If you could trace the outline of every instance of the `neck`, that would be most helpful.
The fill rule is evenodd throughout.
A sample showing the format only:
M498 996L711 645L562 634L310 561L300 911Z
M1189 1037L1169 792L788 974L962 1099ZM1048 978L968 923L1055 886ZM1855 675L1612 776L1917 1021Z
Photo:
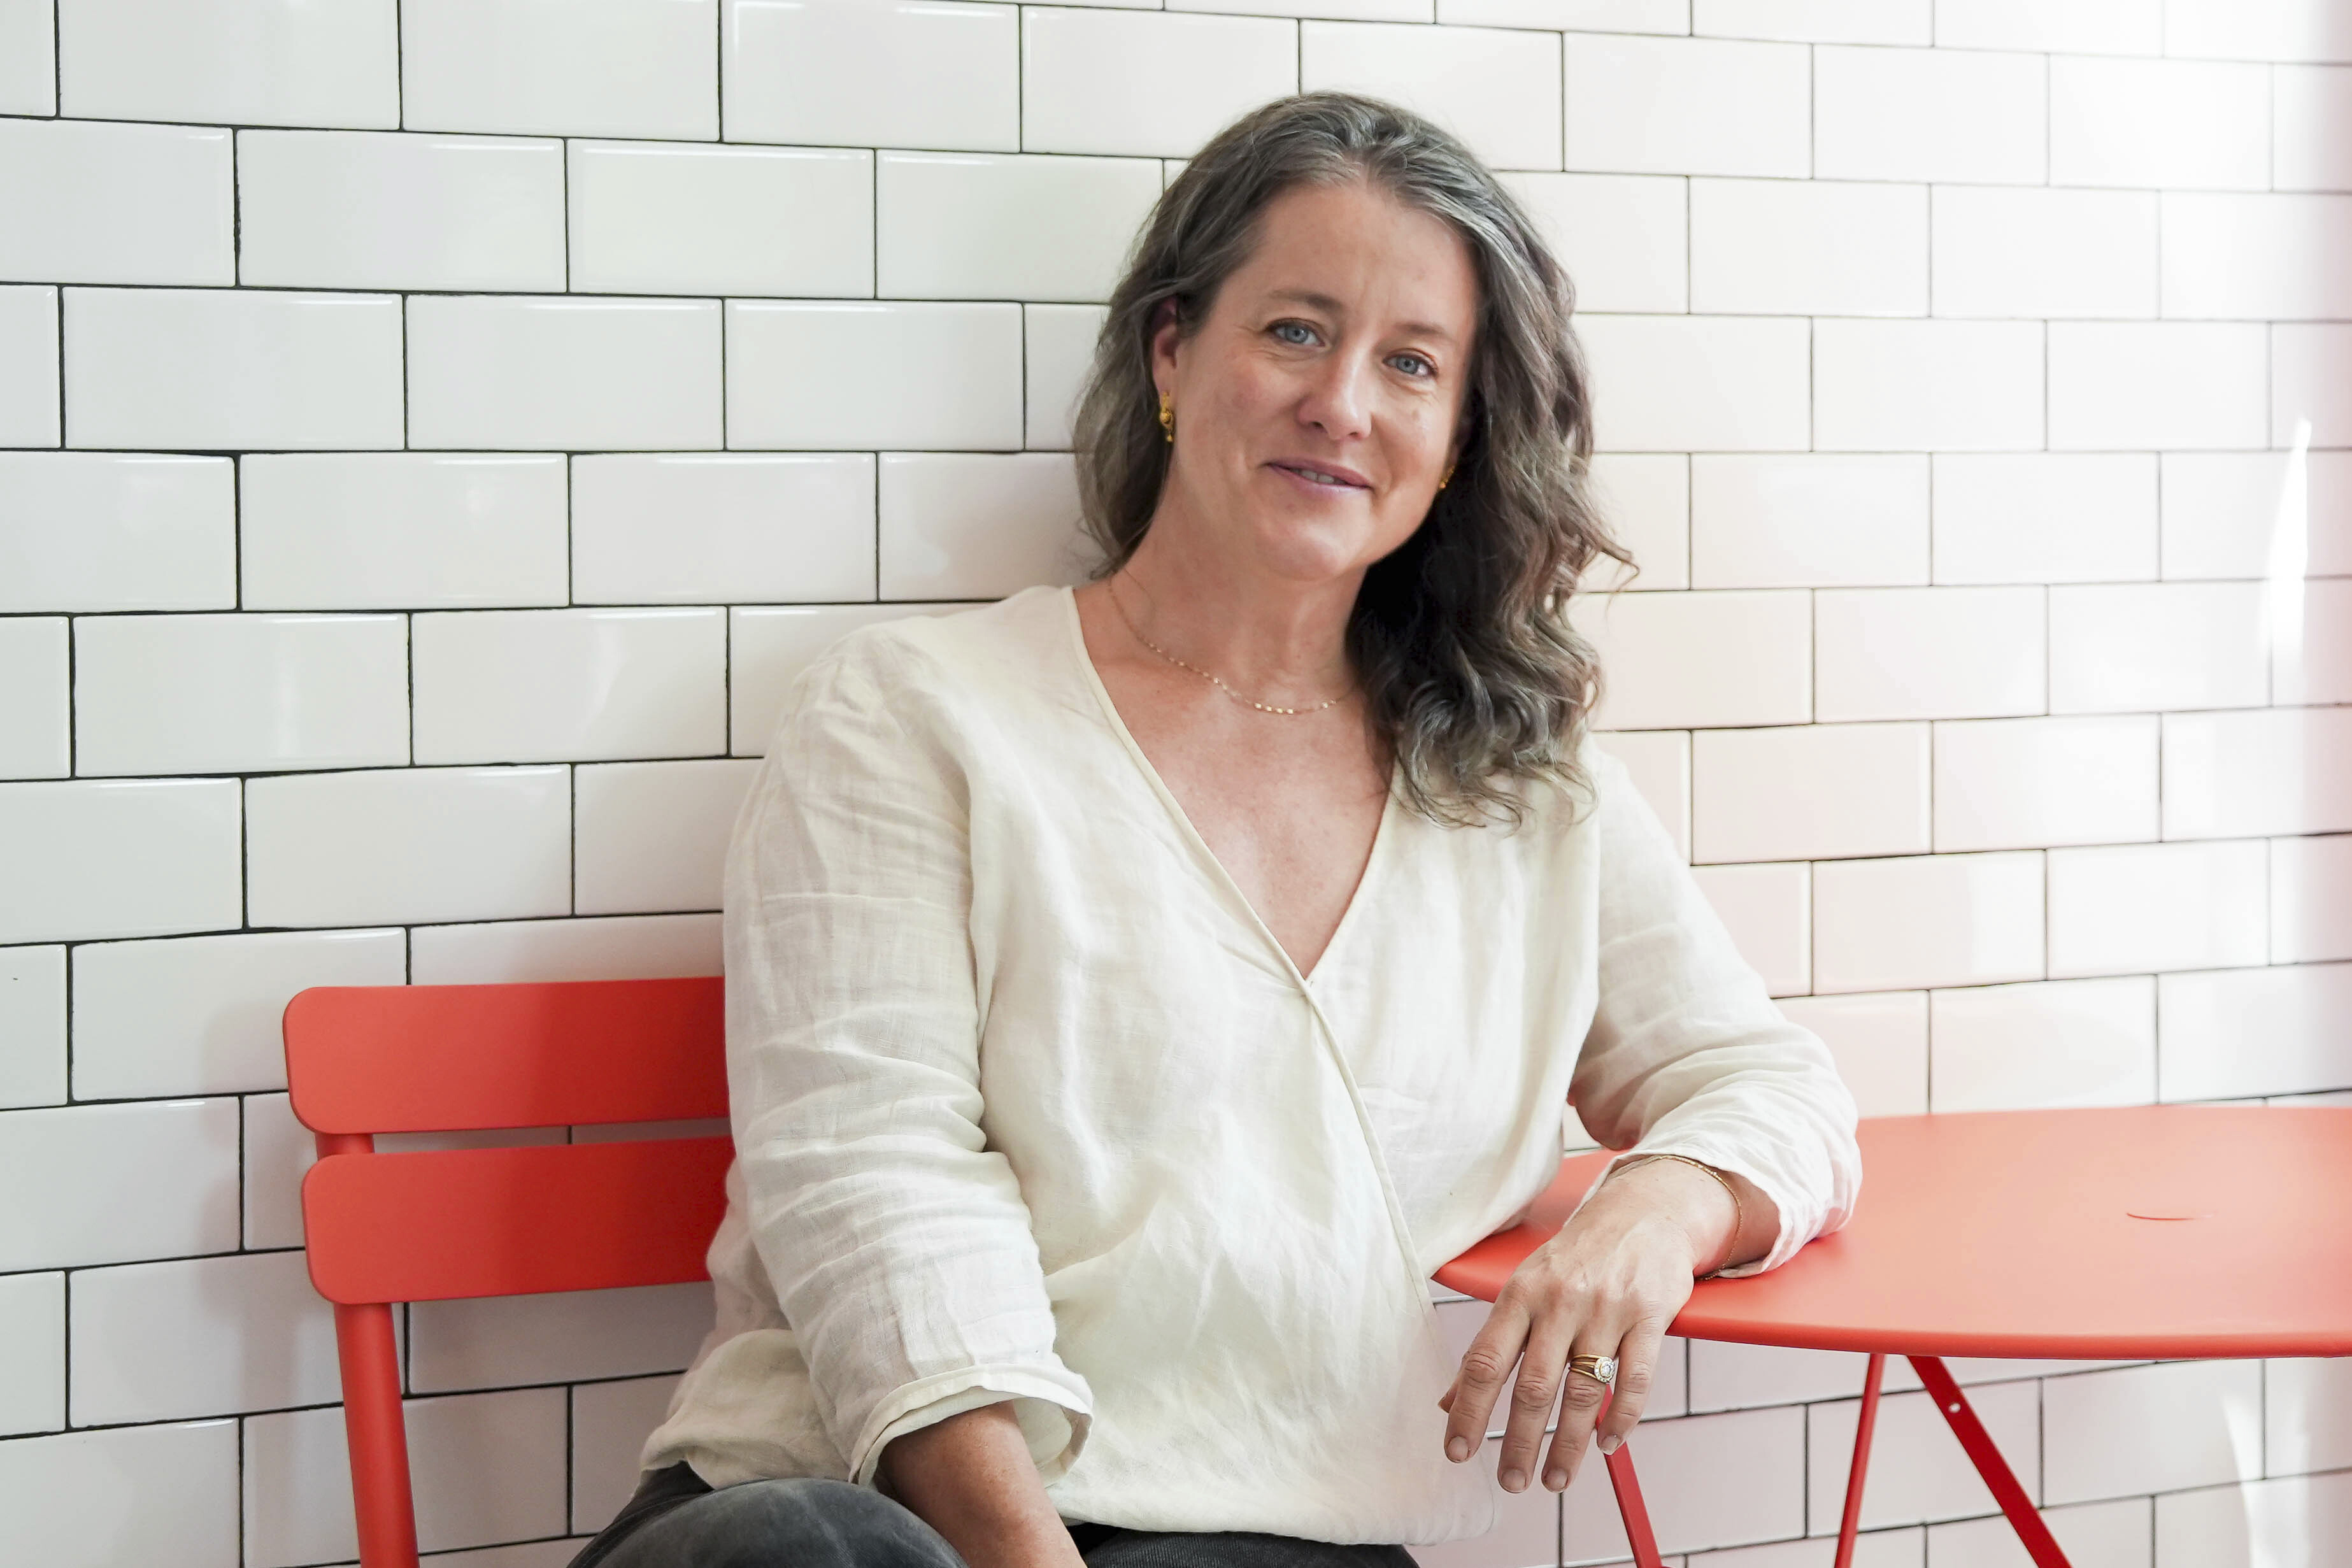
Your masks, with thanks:
M1271 700L1317 701L1344 690L1353 679L1344 636L1362 575L1360 567L1328 579L1300 581L1223 559L1215 552L1191 548L1156 522L1109 585L1141 635L1169 652L1245 690L1268 694Z

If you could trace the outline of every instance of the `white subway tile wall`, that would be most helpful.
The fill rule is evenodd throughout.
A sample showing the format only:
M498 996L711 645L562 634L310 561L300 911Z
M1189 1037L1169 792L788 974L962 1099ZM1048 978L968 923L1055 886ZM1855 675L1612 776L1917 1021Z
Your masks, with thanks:
M1497 168L1565 260L1594 378L1598 487L1640 574L1574 608L1608 672L1600 725L1788 1016L1825 1039L1867 1115L2352 1093L2352 10L2325 0L0 0L0 1535L45 1565L311 1568L354 1552L331 1329L303 1270L297 1184L312 1152L286 1100L278 1016L301 987L717 973L719 856L795 675L849 627L1085 577L1070 422L1119 265L1174 165L1235 114L1303 87L1375 91L1444 121ZM2229 1568L2339 1561L2352 1547L2352 1363L1975 1366L1979 1407L2080 1568ZM710 1310L698 1287L419 1308L402 1316L423 1538L453 1568L558 1568L612 1514ZM1859 1358L1670 1340L1635 1452L1676 1568L1826 1568L1854 1419ZM1908 1374L1891 1378L1865 1510L1862 1568L1973 1568L2021 1561L1982 1488ZM1626 1553L1601 1467L1588 1461L1567 1495L1503 1496L1494 1533L1416 1551L1428 1568L1563 1568Z

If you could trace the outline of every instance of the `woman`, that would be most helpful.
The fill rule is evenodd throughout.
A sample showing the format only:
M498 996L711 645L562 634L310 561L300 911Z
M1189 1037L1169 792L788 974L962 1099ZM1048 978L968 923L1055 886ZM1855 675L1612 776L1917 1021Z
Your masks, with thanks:
M1077 426L1085 511L1108 558L1094 582L851 634L802 677L735 829L725 898L730 1086L739 1158L710 1258L720 1321L646 1448L640 1493L579 1561L617 1568L764 1563L1140 1568L1141 1563L1402 1564L1401 1546L1483 1532L1493 1500L1475 1453L1507 1386L1501 1485L1564 1488L1593 1435L1612 1449L1638 1417L1663 1333L1699 1275L1769 1268L1850 1213L1859 1178L1852 1103L1817 1039L1781 1020L1619 767L1584 737L1596 671L1561 612L1572 584L1612 543L1585 489L1591 425L1564 277L1517 206L1459 142L1413 115L1357 96L1312 93L1255 110L1206 145L1162 196L1112 301ZM1557 1172L1568 1105L1621 1156L1563 1230L1521 1267L1458 1367L1442 1350L1424 1284L1433 1268L1519 1214Z

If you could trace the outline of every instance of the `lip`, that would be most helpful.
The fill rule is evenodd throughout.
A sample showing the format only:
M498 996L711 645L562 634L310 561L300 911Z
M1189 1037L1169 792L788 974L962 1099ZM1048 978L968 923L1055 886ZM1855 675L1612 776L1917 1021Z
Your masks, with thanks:
M1341 479L1352 487L1366 489L1370 488L1370 481L1358 472L1344 466L1318 460L1282 458L1270 460L1268 466L1287 470L1300 468L1311 469ZM1337 488L1319 484L1316 480L1302 479L1303 482L1323 489Z

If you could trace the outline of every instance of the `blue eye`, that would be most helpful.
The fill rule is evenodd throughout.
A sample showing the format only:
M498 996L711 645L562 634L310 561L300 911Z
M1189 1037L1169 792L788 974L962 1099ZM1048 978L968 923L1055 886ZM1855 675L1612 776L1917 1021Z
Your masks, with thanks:
M1426 360L1416 354L1402 354L1395 357L1402 359L1410 360L1423 366L1428 374L1434 374L1434 370Z
M1287 328L1293 328L1311 333L1312 330L1304 323L1297 321L1283 321L1276 323L1272 330L1277 333ZM1286 342L1295 342L1297 340L1283 340Z

